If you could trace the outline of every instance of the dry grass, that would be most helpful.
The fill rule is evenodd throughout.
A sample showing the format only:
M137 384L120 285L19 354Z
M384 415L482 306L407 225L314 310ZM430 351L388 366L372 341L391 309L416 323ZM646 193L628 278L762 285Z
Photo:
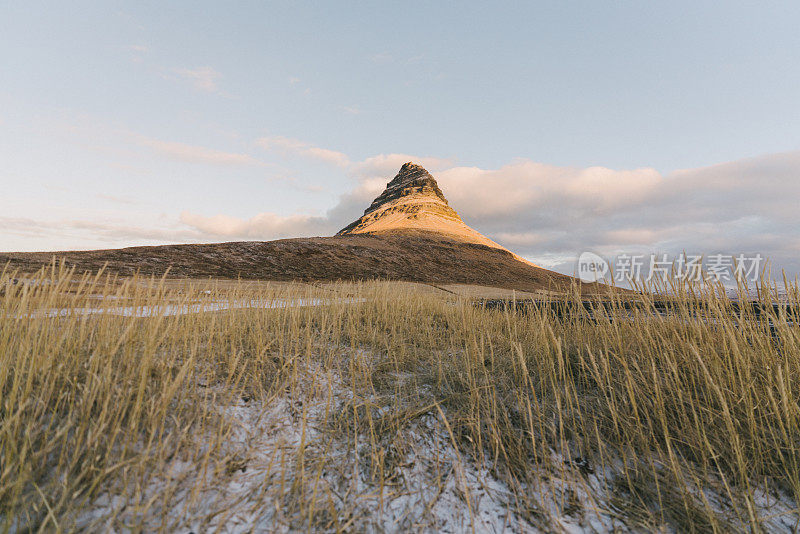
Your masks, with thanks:
M415 290L413 286L375 283L319 288L289 285L176 286L157 280L80 276L54 267L35 276L40 282L11 285L8 271L0 279L0 532L96 530L285 530L358 531L464 529L559 530L776 531L797 529L800 491L800 341L796 318L782 314L764 318L735 314L712 292L678 297L679 311L669 317L624 310L619 302L610 311L559 317L548 308L488 310L460 297ZM190 311L214 302L251 303L256 299L281 306L166 315L164 303ZM148 317L118 314L158 306ZM787 292L791 305L800 305L797 286ZM61 317L48 312L61 309L84 310ZM699 299L707 306L698 317L693 309ZM762 287L765 303L775 297Z

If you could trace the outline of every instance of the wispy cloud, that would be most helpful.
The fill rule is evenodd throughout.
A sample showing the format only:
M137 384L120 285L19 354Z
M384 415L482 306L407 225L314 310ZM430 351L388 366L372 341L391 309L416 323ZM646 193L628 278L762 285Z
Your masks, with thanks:
M207 92L214 93L219 92L218 81L223 77L220 73L210 66L203 66L192 69L186 68L174 69L174 72L180 77L190 82L196 89Z
M419 156L403 153L389 153L374 155L352 164L350 170L351 174L361 178L392 177L405 162L412 161L421 165L431 172L441 171L452 167L456 162L451 158L443 158L427 156Z
M342 109L346 112L353 115L357 115L361 113L361 111L359 107L355 105L351 106L343 106Z
M320 147L298 139L281 136L270 136L257 139L254 144L264 149L277 151L319 161L323 161L343 169L349 174L361 179L377 179L381 182L387 176L393 175L402 164L408 161L413 160L423 165L430 170L436 171L452 167L454 163L454 159L431 157L419 157L407 154L399 153L378 154L359 161L351 161L349 157L342 152Z
M125 196L121 196L102 194L96 194L96 197L99 199L108 201L113 202L118 204L131 205L136 203L136 201L129 197Z
M307 97L312 94L312 89L302 82L304 81L298 77L294 76L290 76L288 79L288 82L295 92L295 94L301 94Z
M180 221L207 236L230 239L260 239L319 235L329 235L333 232L331 222L328 218L297 214L299 215L282 216L271 213L262 213L248 219L219 215L208 217L186 211L180 215Z
M234 165L263 166L267 164L247 154L222 151L205 147L176 142L169 142L143 136L137 136L137 140L141 145L149 147L157 153L170 158L188 162L221 165Z
M393 61L393 57L391 54L384 52L372 54L369 58L373 63L381 64L385 64L389 63Z
M141 44L134 44L126 47L126 49L130 54L130 60L134 63L144 63L145 59L145 55L149 52L149 47L145 45Z
M146 242L153 244L202 241L205 236L196 229L188 228L173 220L169 224L146 226L117 221L97 221L81 219L38 220L27 218L0 217L0 224L6 233L23 237L30 240L59 238L59 241L67 244L60 250L73 250L77 248L84 248L87 241L101 244L105 246L126 246L136 243ZM82 243L81 247L73 246L69 243Z
M263 137L256 140L256 144L262 148L270 150L277 150L287 153L293 153L308 158L323 161L339 167L347 167L349 164L349 159L346 154L333 150L317 147L305 142L296 139L279 136L272 136L270 137Z

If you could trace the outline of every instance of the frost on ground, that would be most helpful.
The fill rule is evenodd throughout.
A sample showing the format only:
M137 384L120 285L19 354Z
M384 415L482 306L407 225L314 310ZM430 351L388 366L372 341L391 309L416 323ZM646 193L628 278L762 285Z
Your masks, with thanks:
M389 436L382 425L385 419L399 418L376 398L360 397L333 369L305 368L295 387L264 401L237 398L234 402L221 402L216 409L236 427L226 447L224 470L212 469L204 458L173 458L166 467L140 487L108 489L92 502L74 524L79 530L96 531L158 530L192 532L286 532L312 530L375 532L603 532L642 531L625 523L617 505L626 497L613 494L614 467L608 467L602 472L578 468L555 451L536 478L538 484L512 488L488 461L480 462L458 450L444 410L434 402L423 410L410 410ZM795 510L789 500L765 492L757 504L768 531L793 531L797 527ZM725 498L706 493L708 505L720 510L725 509ZM519 495L534 496L535 509L519 501ZM353 419L364 418L368 410L373 416L366 425L353 424Z
M402 432L403 456L396 460L396 472L387 477L382 485L373 484L369 467L359 455L370 445L356 443L355 449L325 436L326 418L354 398L332 372L311 374L305 397L282 396L265 403L245 402L219 407L237 428L228 453L239 460L231 462L225 476L210 481L203 478L202 466L185 459L174 459L168 470L152 479L144 490L144 496L169 493L167 502L152 505L145 517L127 517L123 497L103 494L79 520L78 527L90 530L131 523L155 529L168 525L194 531L251 532L300 530L303 518L286 512L301 504L306 514L332 514L330 530L357 528L372 532L411 531L463 532L475 527L477 531L504 532L525 530L524 522L509 510L510 490L492 476L489 471L466 461L452 445L440 418L432 414L424 415Z
M350 304L360 302L355 299L337 298L339 299L302 298L282 299L253 299L233 301L227 300L216 300L192 303L156 305L97 307L39 309L27 314L21 314L17 317L36 319L58 317L99 315L103 314L133 317L163 317L230 310L247 309L274 309L329 305L339 303ZM113 296L100 296L105 300L113 300Z

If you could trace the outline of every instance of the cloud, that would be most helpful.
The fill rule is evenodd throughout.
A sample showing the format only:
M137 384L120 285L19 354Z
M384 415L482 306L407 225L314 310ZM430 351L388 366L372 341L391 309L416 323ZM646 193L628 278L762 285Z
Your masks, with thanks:
M601 167L581 168L558 167L520 159L497 169L455 167L442 171L437 178L450 203L469 224L519 253L535 258L541 256L560 257L567 263L586 249L608 255L637 251L677 253L683 250L697 254L730 253L759 253L772 257L776 264L800 273L800 262L796 252L800 244L796 231L800 224L800 214L796 208L796 200L800 194L800 151L764 156L695 169L687 169L663 175L652 169L615 170Z
M150 48L145 45L137 44L127 46L127 51L131 53L130 60L135 63L144 63L144 54L148 53Z
M359 107L354 105L352 106L343 106L342 108L345 112L353 115L357 115L361 113L361 111Z
M97 193L95 196L100 199L112 202L119 204L132 205L136 203L135 199L125 196L121 196L102 194Z
M404 162L413 161L423 166L431 172L436 172L450 167L454 164L454 160L446 158L428 157L421 157L400 153L390 153L388 154L379 154L354 163L350 167L349 172L355 176L363 179L378 178L383 181L388 181L397 173Z
M119 221L95 221L76 219L65 219L46 221L12 217L0 217L0 224L7 235L23 237L28 240L59 238L60 242L67 243L61 250L72 250L78 248L68 243L85 243L89 241L97 242L107 246L129 246L134 243L148 242L154 244L189 242L196 242L204 238L203 234L195 229L183 227L173 221L165 225L148 227Z
M169 142L142 136L136 136L139 143L152 149L157 153L170 158L195 163L203 163L219 165L231 165L264 166L265 163L247 154L227 152L178 142Z
M342 167L349 165L349 158L343 153L332 150L316 147L310 147L303 150L303 153L308 157L330 163Z
M393 62L393 57L391 54L384 52L378 53L373 54L368 58L374 63L381 64L385 64Z
M144 227L136 225L112 222L100 222L81 220L68 220L59 223L70 229L88 231L107 240L122 241L162 241L172 242L195 241L202 236L198 232L181 228L171 225L165 228L151 227Z
M211 66L203 66L193 69L184 68L180 69L174 69L174 72L182 78L190 82L196 89L212 93L218 92L218 87L217 82L223 76Z
M335 231L329 218L304 215L281 216L271 213L265 213L259 214L249 219L244 219L222 215L207 217L186 211L180 215L180 221L207 236L222 238L239 239L258 239L321 235L329 235Z
M481 220L506 219L510 213L526 213L535 218L537 213L544 209L548 211L555 207L599 214L615 211L640 202L645 194L662 179L658 172L650 168L618 171L601 167L580 168L560 167L521 159L499 168L487 170L474 167L456 167L444 170L438 176L439 184L449 192L449 198L472 216ZM484 189L488 186L502 194L486 195Z
M454 163L454 159L431 157L417 157L412 155L400 153L379 154L360 161L352 161L345 153L325 148L318 147L302 140L281 136L267 136L256 139L255 144L263 149L277 151L331 164L343 169L349 174L361 180L374 179L385 182L387 175L390 179L399 169L402 164L412 160L424 166L431 171L436 171L451 167Z
M263 137L256 140L256 144L262 148L270 150L277 150L287 153L293 153L308 158L326 162L339 167L347 167L350 162L348 156L341 152L318 147L312 145L296 139L279 136L274 136L270 137Z

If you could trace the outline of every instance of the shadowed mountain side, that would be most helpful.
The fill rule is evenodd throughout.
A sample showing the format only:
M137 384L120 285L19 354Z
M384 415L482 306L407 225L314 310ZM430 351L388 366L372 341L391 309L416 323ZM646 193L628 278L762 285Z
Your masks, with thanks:
M508 251L480 244L468 243L432 232L417 230L408 230L402 233L362 234L327 237L286 239L266 242L236 242L212 244L171 245L88 251L25 253L0 253L0 267L10 262L10 268L31 272L48 263L55 257L64 260L79 272L100 270L107 262L107 270L122 275L141 274L161 276L169 267L169 276L193 278L202 277L235 278L286 281L319 281L384 279L432 283L462 283L530 291L545 289L563 291L569 289L576 279L519 261ZM582 292L592 293L603 289L595 284L582 284Z

